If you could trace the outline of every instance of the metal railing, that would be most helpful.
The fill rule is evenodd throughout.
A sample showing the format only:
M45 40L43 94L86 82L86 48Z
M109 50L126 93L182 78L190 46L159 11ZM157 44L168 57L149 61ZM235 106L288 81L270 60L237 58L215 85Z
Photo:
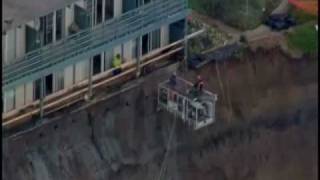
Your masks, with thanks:
M215 107L217 99L217 94L214 94L206 90L203 90L202 93L195 96L192 92L193 88L193 84L179 77L176 77L176 84L172 85L169 80L163 82L158 85L158 108L162 108L171 113L175 114L191 127L195 129L198 129L205 126L209 125L215 121ZM204 108L207 109L207 113L200 114L200 112L203 112Z
M169 24L185 18L189 12L187 8L187 4L186 0L163 0L159 1L153 1L150 3L141 7L128 12L97 26L79 32L79 33L69 36L62 40L53 44L38 49L27 54L23 57L12 64L6 65L3 68L3 80L2 84L4 90L13 88L17 85L34 80L38 79L43 76L50 74L55 71L82 60L86 58L89 58L108 49L142 35L141 33L147 33L157 29L166 24Z

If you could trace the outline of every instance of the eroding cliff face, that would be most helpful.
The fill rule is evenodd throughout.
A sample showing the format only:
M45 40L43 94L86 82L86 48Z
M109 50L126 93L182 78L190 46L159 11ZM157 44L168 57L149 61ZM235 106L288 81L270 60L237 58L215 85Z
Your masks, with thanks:
M244 60L250 61L231 61L226 64L218 65L222 79L222 88L218 78L216 65L212 64L197 72L206 77L207 88L219 94L219 99L217 109L217 122L213 125L196 132L187 129L181 122L177 121L169 152L164 160L167 145L171 128L175 118L164 111L156 111L156 92L157 83L167 78L170 70L162 70L146 77L141 84L117 96L79 111L70 111L62 116L24 134L3 139L3 179L8 180L107 180L144 180L157 179L161 173L162 178L175 180L214 179L222 180L231 179L255 180L276 179L317 179L317 135L318 131L317 90L317 62L309 60L293 61L287 58L277 51L272 51L272 57L270 52L259 52L246 54ZM185 77L190 80L196 77L196 72L190 72ZM269 67L271 56L275 62Z

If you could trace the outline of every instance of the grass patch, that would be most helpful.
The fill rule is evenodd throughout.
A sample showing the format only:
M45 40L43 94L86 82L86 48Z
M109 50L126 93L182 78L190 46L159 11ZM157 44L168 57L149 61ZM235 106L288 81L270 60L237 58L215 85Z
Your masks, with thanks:
M190 8L199 12L203 12L203 9L201 8L201 4L199 0L189 0L189 6Z
M301 25L294 28L292 32L289 33L287 37L288 45L289 47L293 49L297 49L302 51L305 53L310 54L318 52L318 33L315 28L314 25L314 23L306 23L308 24Z
M279 5L280 0L247 0L249 1L243 0L189 0L189 4L191 8L201 13L212 17L220 20L231 26L244 30L251 29L255 28L260 25L263 21L270 13L273 9Z

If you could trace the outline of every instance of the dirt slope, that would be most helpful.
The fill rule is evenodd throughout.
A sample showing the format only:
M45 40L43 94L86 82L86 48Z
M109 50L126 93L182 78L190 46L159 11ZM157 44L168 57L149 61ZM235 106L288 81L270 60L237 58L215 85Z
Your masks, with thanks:
M198 179L209 180L267 180L272 179L313 180L317 179L318 139L317 83L318 65L317 61L307 58L297 60L289 59L278 50L274 49L267 51L258 51L254 53L246 53L241 61L236 59L217 65L213 63L197 72L189 72L185 77L190 80L194 79L198 72L205 77L207 88L219 95L217 114L217 123L197 132L189 131L179 120L176 126L174 137L174 145L170 151L164 167L162 179L171 180L194 180ZM66 113L57 120L24 134L4 139L3 150L3 180L68 180L72 179L83 180L104 180L108 179L117 180L149 180L158 178L170 129L174 118L164 111L156 112L156 84L168 77L167 70L162 70L145 78L144 82L139 86L105 102L101 102L80 112Z

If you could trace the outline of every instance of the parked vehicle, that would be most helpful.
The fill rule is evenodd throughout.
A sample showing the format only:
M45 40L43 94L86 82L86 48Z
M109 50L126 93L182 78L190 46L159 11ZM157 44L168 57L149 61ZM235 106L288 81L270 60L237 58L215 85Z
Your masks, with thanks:
M269 26L274 30L282 30L287 29L292 26L296 25L296 23L295 19L291 16L287 14L272 14L274 15L270 15L266 21L265 24Z

